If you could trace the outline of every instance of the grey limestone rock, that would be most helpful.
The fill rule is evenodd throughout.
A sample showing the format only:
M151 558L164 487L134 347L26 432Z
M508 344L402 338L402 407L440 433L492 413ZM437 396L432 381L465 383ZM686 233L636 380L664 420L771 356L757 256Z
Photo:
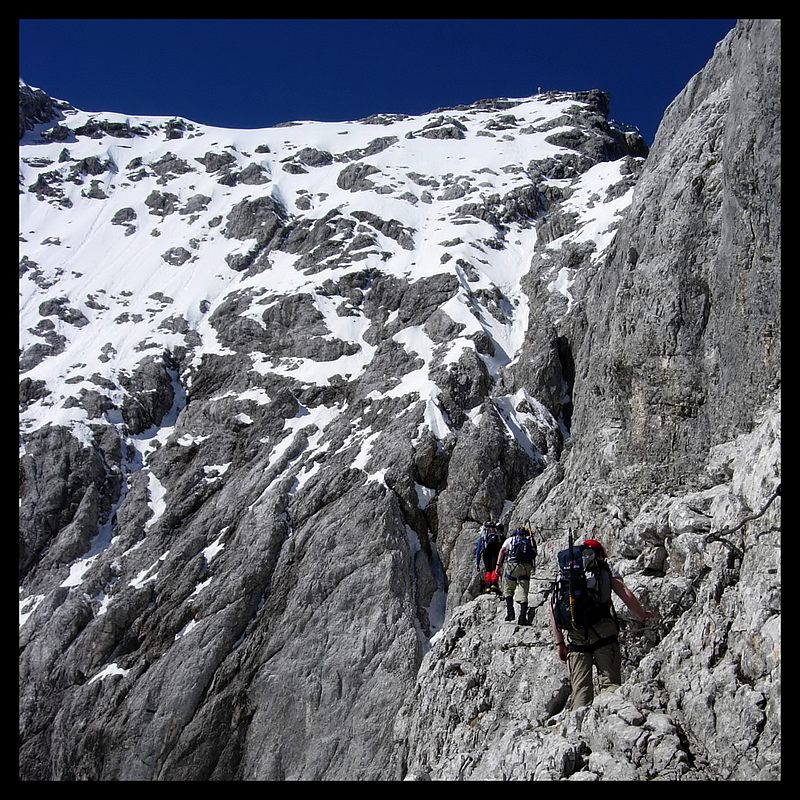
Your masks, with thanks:
M491 380L484 364L474 349L465 348L457 362L447 367L439 367L431 371L431 378L440 388L439 399L444 410L455 427L460 428L466 419L466 412L482 404L489 391Z
M504 130L518 126L518 118L513 114L502 114L487 121L485 128L487 130Z
M212 325L219 325L219 338L228 346L238 351L249 352L253 350L270 353L272 358L291 357L306 357L324 361L334 360L343 355L348 355L358 351L358 345L332 337L322 315L316 308L310 295L300 294L284 297L264 310L261 316L264 325L243 317L234 317L234 321L230 322L231 310L246 307L252 302L249 296L231 296L215 310L210 319Z
M371 141L367 146L344 152L335 158L338 160L345 160L350 161L359 160L379 153L396 143L399 139L395 136L389 136L385 137L379 137Z
M328 152L309 147L304 147L293 156L299 161L306 166L317 167L329 165L333 163L333 156Z
M27 130L33 130L35 125L47 123L59 118L61 108L69 108L68 104L56 101L43 91L29 86L20 80L19 87L19 136L21 140Z
M74 163L69 172L67 179L77 183L81 183L85 175L101 175L109 169L111 161L103 161L95 156L91 156Z
M43 131L40 135L41 140L45 142L52 142L75 141L75 133L72 129L65 125L57 124L52 127Z
M83 496L72 520L62 529L37 566L39 570L46 570L53 565L68 564L88 551L91 540L96 536L99 519L99 494L95 485L90 485Z
M172 266L180 266L191 258L191 254L185 247L174 247L163 253L161 257L166 263Z
M260 185L269 182L270 179L265 170L260 164L251 163L237 174L237 178L238 182L248 185Z
M742 173L739 143L744 140L767 142L779 127L776 77L779 35L779 23L753 21L740 22L666 114L611 258L590 282L588 306L568 325L559 322L550 352L556 354L561 333L574 357L574 409L570 446L561 464L553 464L523 488L510 515L509 526L529 520L542 528L544 558L553 558L569 522L599 533L621 563L629 585L662 614L658 635L629 623L624 630L624 686L576 712L562 711L569 685L535 687L542 682L511 668L495 683L490 672L508 640L510 654L526 648L522 670L546 669L548 678L558 674L546 622L538 608L533 629L503 635L491 597L473 599L465 577L464 605L453 607L448 625L424 661L415 692L397 718L396 740L406 773L436 779L709 780L778 780L780 667L776 641L780 627L776 539L779 535L779 401L774 393L780 379L775 347L756 344L768 321L747 291L754 268L763 287L778 277L775 263L780 227L774 176L780 163L776 144L764 145ZM705 355L723 348L730 354L721 358L742 376L758 371L738 389L705 376L720 362ZM754 324L747 335L728 311L733 290L742 306L754 309ZM502 706L510 689L531 688L528 703ZM727 225L726 213L756 213L752 226ZM744 259L736 269L745 280L731 281L728 255ZM748 212L743 212L741 183L762 188L746 193ZM663 365L657 375L646 367L651 357ZM444 491L438 500L440 516L449 503ZM754 220L771 220L771 235ZM716 338L723 329L730 338L724 346ZM680 314L680 325L669 326L672 314ZM641 263L644 242L651 260ZM754 248L767 257L752 262ZM724 182L713 170L728 170Z
M526 185L512 190L503 197L497 194L485 196L480 203L467 203L460 206L455 210L458 216L471 216L485 221L499 229L513 222L527 224L529 220L535 220L540 214L548 208L545 196L536 186Z
M211 197L199 193L188 198L184 207L179 209L178 213L181 215L195 214L206 210L207 206L211 201Z
M20 278L29 271L37 271L38 266L37 262L34 261L26 256L24 256L20 259L19 266L19 276Z
M342 170L337 179L337 186L342 189L348 190L352 192L368 190L374 188L375 185L373 181L369 180L368 176L372 175L379 174L380 170L372 165L366 164L355 163L349 165Z
M163 127L165 135L165 140L173 140L183 138L184 132L190 128L185 121L179 118L174 118L164 123Z
M20 356L19 365L19 372L22 373L28 372L40 363L46 358L52 355L57 355L64 350L65 337L56 335L48 338L48 343L35 343L26 348Z
M69 299L64 297L46 301L40 304L39 309L40 316L56 316L64 322L77 327L83 327L90 322L81 311L68 305Z
M404 375L422 367L424 363L413 353L409 353L403 345L390 338L386 338L378 342L375 352L368 366L360 378L356 389L353 393L353 399L363 399L373 392L384 393L390 390L398 389Z
M34 380L29 377L21 379L19 386L19 402L20 408L24 408L40 399L47 396L50 392L47 388L46 382L42 380Z
M254 264L259 257L263 258L271 247L278 245L285 232L288 215L283 205L269 197L261 197L254 200L244 199L232 209L227 218L227 224L223 231L225 237L243 240L255 239L255 243L247 252L236 252L226 256L226 262L234 271L242 271Z
M98 418L103 418L104 413L114 407L113 402L105 395L95 391L82 388L79 393L79 397L72 396L67 398L62 407L66 408L77 407L83 408L87 412L89 419Z
M184 160L179 158L171 153L166 153L164 156L149 165L150 169L159 177L159 183L165 183L176 176L195 171L193 167Z
M121 409L122 416L131 433L138 434L154 426L160 425L163 418L172 406L175 395L171 377L163 357L159 356L146 356L141 360L132 374L120 374L119 382L126 393Z
M26 452L20 459L20 534L19 567L21 579L34 567L40 556L57 538L60 532L75 520L89 486L101 489L106 479L104 456L97 448L86 448L64 427L48 426L24 437Z
M441 115L429 121L421 130L407 133L407 138L411 138L414 136L420 136L430 139L461 139L465 138L466 126L457 119L449 115Z
M393 218L387 221L382 219L376 215L366 211L353 211L352 216L362 222L367 222L386 236L397 241L400 246L407 250L414 250L413 235L415 231L402 225L403 224Z
M448 342L456 337L466 326L462 323L457 323L450 318L440 307L432 314L428 318L423 326L426 333L434 342L439 343Z
M214 173L229 167L236 163L236 158L230 152L217 152L209 151L201 158L195 159L203 165L208 173Z
M375 114L358 121L365 124L370 124L387 125L397 121L408 119L408 115L402 114Z
M461 139L465 138L462 130L455 126L451 125L444 125L444 126L420 131L417 135L430 139Z
M423 326L442 304L455 295L459 287L457 276L447 273L440 273L411 283L389 276L382 276L374 280L365 296L364 305L364 313L374 322L364 338L371 344L375 338L384 339L411 325ZM396 310L396 319L384 328L383 323L387 318L389 313Z
M81 126L74 129L75 136L83 136L98 139L105 135L111 136L115 138L131 138L135 136L144 136L148 135L146 130L140 127L132 126L130 124L118 122L92 117L88 122Z
M330 250L324 248L331 238L336 237L348 240L355 226L355 222L341 213L338 209L333 209L318 219L311 219L305 218L289 224L287 230L280 243L279 249L291 253L300 253L310 256L307 263L310 267L317 260L321 260L344 249L344 241L329 246ZM320 258L321 253L325 254Z
M153 190L145 200L145 204L152 210L149 213L163 218L175 212L178 206L178 196L168 192L161 192L157 190Z
M39 174L35 182L28 187L29 191L36 195L38 200L45 200L50 197L60 206L67 208L72 206L71 201L66 197L62 188L63 180L61 173L57 170L52 170Z
M116 225L122 225L131 222L137 218L136 212L133 208L127 207L118 210L114 215L111 221L111 224Z
M564 212L551 215L537 227L538 235L536 245L537 249L543 249L551 242L576 230L579 215L575 212Z
M260 243L268 243L272 238L285 224L287 217L286 209L271 197L260 197L253 200L245 199L235 206L227 216L227 224L223 232L226 237L241 240L254 238Z

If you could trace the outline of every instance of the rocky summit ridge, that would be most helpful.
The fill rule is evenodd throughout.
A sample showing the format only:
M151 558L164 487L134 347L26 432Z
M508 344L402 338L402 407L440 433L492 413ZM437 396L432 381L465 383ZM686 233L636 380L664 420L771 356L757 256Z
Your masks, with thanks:
M20 81L20 658L19 776L24 780L779 779L780 766L780 22L741 21L667 111L650 153L636 130L611 120L607 95L598 90L487 100L416 116L385 114L343 123L295 122L259 131L215 128L187 120L84 112ZM659 624L645 628L625 619L625 684L584 710L566 712L569 682L549 643L543 585L567 529L598 532L630 585L660 611ZM495 598L478 595L471 550L481 521L502 516L511 525L530 521L540 532L540 581L530 590L535 622L528 630L504 623Z

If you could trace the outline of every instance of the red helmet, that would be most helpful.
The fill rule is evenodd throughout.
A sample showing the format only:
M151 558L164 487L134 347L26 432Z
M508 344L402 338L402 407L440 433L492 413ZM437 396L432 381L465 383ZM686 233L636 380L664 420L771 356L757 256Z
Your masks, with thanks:
M583 544L589 547L598 553L603 559L607 558L605 549L599 541L595 539L585 539Z

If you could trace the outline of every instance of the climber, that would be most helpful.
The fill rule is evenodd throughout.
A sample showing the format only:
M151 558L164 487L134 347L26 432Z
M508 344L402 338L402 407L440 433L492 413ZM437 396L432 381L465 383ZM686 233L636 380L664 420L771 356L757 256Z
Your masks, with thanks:
M638 599L626 585L620 573L607 562L605 549L599 541L590 538L577 545L572 545L558 554L560 572L552 586L550 618L559 660L566 663L572 689L571 710L590 704L594 696L592 668L597 668L600 692L616 690L621 682L621 654L618 639L619 628L611 597L611 591L617 594L629 609L636 620L643 622L656 618L658 612L644 608Z
M497 560L497 572L502 578L502 589L506 604L506 621L514 622L514 600L518 602L520 607L517 624L523 626L529 625L528 610L528 595L531 575L534 569L537 548L529 528L524 527L516 529L503 543Z
M494 592L499 593L498 580L498 574L496 568L498 556L502 542L503 523L489 521L483 524L476 544L475 555L475 568L481 579L481 589L483 593Z

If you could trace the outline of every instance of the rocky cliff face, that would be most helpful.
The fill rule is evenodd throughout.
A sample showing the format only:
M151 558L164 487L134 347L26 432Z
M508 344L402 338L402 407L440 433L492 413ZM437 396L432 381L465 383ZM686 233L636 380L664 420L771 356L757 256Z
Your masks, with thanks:
M616 778L775 778L780 776L780 460L779 22L740 23L668 111L650 156L639 137L608 122L607 98L600 92L492 100L415 117L388 115L339 124L305 123L259 131L224 131L177 119L148 120L81 112L58 100L20 127L20 777L30 780ZM477 597L470 552L481 520L501 516L542 526L541 563L556 553L566 525L599 532L629 583L663 612L657 628L626 628L626 684L574 715L562 711L570 690L549 643L541 582L530 593L537 620L528 630L505 624L493 598Z
M564 527L600 536L631 587L662 615L657 625L646 628L628 619L623 632L626 682L618 692L574 713L564 710L570 689L552 648L543 596L533 629L512 631L489 598L461 606L423 663L414 696L402 709L395 732L404 767L412 778L775 780L780 778L780 179L780 23L773 20L740 23L667 111L609 257L593 275L581 310L555 328L570 345L575 365L571 442L561 459L523 487L510 514L511 525L527 520L542 527L546 563L565 542Z

